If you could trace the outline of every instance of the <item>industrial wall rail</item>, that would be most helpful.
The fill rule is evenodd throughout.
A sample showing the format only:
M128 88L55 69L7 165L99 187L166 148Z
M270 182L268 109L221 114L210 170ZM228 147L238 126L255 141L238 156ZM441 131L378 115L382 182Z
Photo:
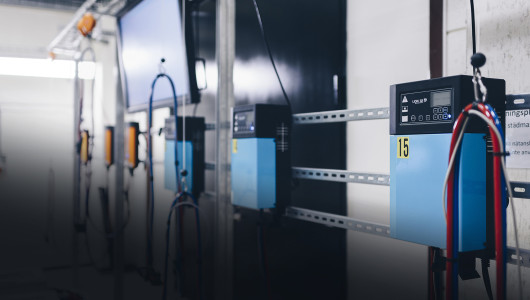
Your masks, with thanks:
M306 209L298 207L287 207L285 216L295 219L316 223L328 226L350 230L391 238L390 233L390 227L387 225L369 222L339 215ZM292 172L293 178L314 180L331 181L335 182L368 184L386 186L390 186L390 176L386 174L359 173L346 170L320 169L301 167L293 167ZM340 110L309 113L293 114L293 124L299 125L318 124L367 120L389 119L389 107L379 108L355 110ZM512 181L511 184L514 197L530 199L530 183L526 182ZM526 249L520 249L520 256L521 266L530 267L530 250ZM518 265L517 259L514 248L508 247L507 263ZM507 106L510 108L514 106Z

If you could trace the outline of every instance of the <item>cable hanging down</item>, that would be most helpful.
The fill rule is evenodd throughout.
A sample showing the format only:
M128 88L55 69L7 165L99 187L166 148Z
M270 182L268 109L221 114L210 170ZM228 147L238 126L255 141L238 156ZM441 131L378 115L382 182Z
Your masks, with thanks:
M268 40L266 36L261 16L259 8L257 3L256 0L252 0L255 9L258 22L262 38L266 46L267 52L272 65L281 88L283 95L291 113L292 115L292 107L291 102L286 92L278 72L270 47Z
M202 245L200 231L200 223L198 201L193 195L187 192L186 181L181 179L178 162L178 116L177 95L174 83L171 77L164 72L163 67L165 61L162 57L160 67L161 71L153 81L149 100L148 121L148 151L149 173L149 189L150 201L149 222L147 252L147 263L150 268L153 264L153 233L154 211L154 197L152 145L152 135L151 137L153 101L154 91L158 79L164 77L169 81L173 95L173 103L175 123L174 138L174 155L175 177L177 190L177 194L169 212L166 236L166 247L165 264L163 284L164 285L162 298L165 299L167 295L167 271L169 251L169 235L171 219L174 210L183 206L187 205L195 207L195 214L197 230L198 268L198 279L197 277L199 299L202 299ZM185 197L190 197L194 203L183 202ZM183 156L185 162L185 139L182 146ZM183 179L188 175L184 167L182 170ZM177 225L179 224L178 216L177 212ZM179 226L177 231L181 231ZM180 259L182 255L178 255Z
M165 78L169 81L173 96L173 103L175 119L175 129L174 136L175 142L174 149L175 165L177 186L178 192L181 192L180 178L178 170L177 153L178 155L177 142L177 134L178 130L177 117L178 113L177 96L174 83L171 77L165 73L159 73L152 82L148 110L148 128L147 132L148 140L148 151L149 173L149 204L150 202L149 211L149 222L147 246L146 252L147 258L147 265L151 267L153 264L153 234L154 212L154 180L153 166L152 133L151 135L152 123L153 99L155 87L158 79ZM160 67L166 61L162 58Z
M165 262L164 266L163 289L162 300L167 299L168 268L169 262L169 249L170 235L172 212L185 206L189 206L195 208L195 215L197 235L197 256L198 260L197 267L197 291L199 299L203 299L202 288L202 242L200 220L199 216L200 210L197 199L191 194L187 192L182 192L177 194L170 208L167 221L165 254L164 258ZM177 276L181 272L180 268L181 264L180 260L181 258L177 250ZM193 202L185 202L187 197L191 198Z
M507 206L505 194L506 187L508 188L515 238L518 266L519 298L522 299L522 286L520 253L513 196L504 160L500 154L505 154L504 140L501 123L495 111L490 105L485 103L487 91L482 82L479 69L485 62L484 54L476 53L471 60L475 70L473 82L475 86L475 102L467 106L455 122L451 143L449 164L444 183L443 198L444 204L443 208L445 213L445 194L447 189L447 211L446 215L447 227L447 252L446 295L447 299L458 299L458 227L459 216L458 211L458 192L457 194L459 172L456 170L459 164L459 159L463 135L470 115L476 116L487 124L492 141L493 147L494 207L495 239L495 255L497 263L496 289L497 299L506 299L506 216L505 207ZM479 86L482 96L478 94Z

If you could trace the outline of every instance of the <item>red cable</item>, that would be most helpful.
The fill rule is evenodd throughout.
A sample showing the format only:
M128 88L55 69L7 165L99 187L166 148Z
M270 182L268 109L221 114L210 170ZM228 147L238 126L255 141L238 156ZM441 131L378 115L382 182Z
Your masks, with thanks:
M501 165L501 157L497 155L493 155L494 205L495 235L496 265L496 289L497 299L500 300L505 299L506 294L505 287L505 280L504 245L503 243L504 239L504 232L502 206L502 195L501 172L502 172ZM493 151L495 153L500 153L503 151L493 129L489 128L491 139L492 137ZM483 104L479 104L477 109L481 112L493 122L495 122L489 111Z
M503 244L505 232L504 232L502 208L501 159L498 155L494 155L493 159L494 201L495 239L495 244L497 267L496 273L497 295L497 300L504 300L506 295L505 280L504 246ZM453 226L454 194L453 196L454 180L454 168L450 173L448 184L447 201L447 244L446 299L451 299L454 288L452 281L453 265L452 260L454 259L453 246L453 237L455 233ZM449 157L451 157L462 126L462 121L464 117L464 113L460 114L454 126ZM492 140L493 152L498 153L503 152L494 130L490 127L489 129ZM489 111L484 104L478 104L475 108L493 122L495 122ZM469 104L463 111L467 112L473 108L473 104Z
M453 289L457 288L453 286L452 277L453 271L453 261L455 254L453 251L453 237L456 229L453 226L453 222L454 200L453 196L454 182L454 167L450 172L447 188L447 236L446 245L447 251L446 274L446 300L452 300ZM460 131L462 130L463 122L465 116L462 112L457 119L454 125L450 148L449 159L450 159L455 149L454 150ZM471 105L468 105L467 109Z

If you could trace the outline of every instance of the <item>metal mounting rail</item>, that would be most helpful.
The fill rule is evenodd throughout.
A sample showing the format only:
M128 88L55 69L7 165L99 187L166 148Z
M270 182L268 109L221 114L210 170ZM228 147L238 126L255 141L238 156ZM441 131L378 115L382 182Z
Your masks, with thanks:
M389 107L384 107L382 108L367 109L355 110L344 110L328 111L307 113L293 114L293 124L306 124L329 123L338 122L357 121L362 120L385 119L389 118Z
M389 226L385 225L367 222L343 216L295 207L287 207L285 214L288 217L295 219L307 221L334 227L366 233L384 237L391 238ZM530 268L530 250L526 249L520 249L520 256L521 266ZM515 248L511 247L507 247L507 263L517 265L517 260Z
M205 165L205 170L215 170L216 168L215 163L207 162L205 162L204 167Z
M320 212L312 210L295 207L287 207L285 215L292 218L331 226L350 230L363 232L388 237L390 237L390 230L389 226L380 224L366 222L343 216Z
M512 181L510 182L512 189L512 191L514 198L523 198L530 199L530 183L528 182L524 182Z
M526 249L520 249L520 256L521 266L526 267L530 267L530 250ZM517 261L516 252L515 248L511 247L507 247L507 251L506 260L507 263L517 265Z
M388 186L390 181L390 176L382 174L357 173L349 171L342 170L322 169L308 168L296 167L292 167L292 173L293 177L296 178L318 180L339 182L343 182L358 183L379 185Z

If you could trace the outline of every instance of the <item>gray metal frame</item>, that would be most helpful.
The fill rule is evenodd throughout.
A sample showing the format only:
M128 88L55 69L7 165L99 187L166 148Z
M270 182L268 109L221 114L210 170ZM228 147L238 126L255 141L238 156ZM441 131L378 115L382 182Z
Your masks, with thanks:
M72 247L73 252L72 259L73 273L72 275L73 285L76 290L79 286L79 276L78 272L79 264L79 246L80 246L78 238L77 225L81 223L80 189L81 169L80 154L77 148L77 143L80 143L79 139L78 130L80 122L80 85L78 73L79 61L75 60L74 79L74 99L73 107L74 117L73 115L74 123L73 138L74 142L72 146L74 154L73 171L74 180L73 185L73 193L72 197L73 203L73 216Z
M235 54L235 0L217 0L216 38L216 57L218 69L218 87L215 107L216 117L215 129L216 135L216 147L217 151L215 165L221 166L230 164L231 131L229 126L223 126L231 121L231 108L234 104L233 69ZM228 168L216 168L215 185L216 192L215 215L215 223L214 246L215 250L214 263L214 291L215 299L233 299L233 208L231 203L230 174Z
M125 160L125 94L122 82L121 72L118 72L116 80L116 99L114 136L115 176L115 220L116 235L114 239L114 288L114 299L119 300L123 299L124 250L124 233L122 229L124 221L124 182ZM120 55L119 50L120 40L118 35L116 35L116 60L120 61Z

